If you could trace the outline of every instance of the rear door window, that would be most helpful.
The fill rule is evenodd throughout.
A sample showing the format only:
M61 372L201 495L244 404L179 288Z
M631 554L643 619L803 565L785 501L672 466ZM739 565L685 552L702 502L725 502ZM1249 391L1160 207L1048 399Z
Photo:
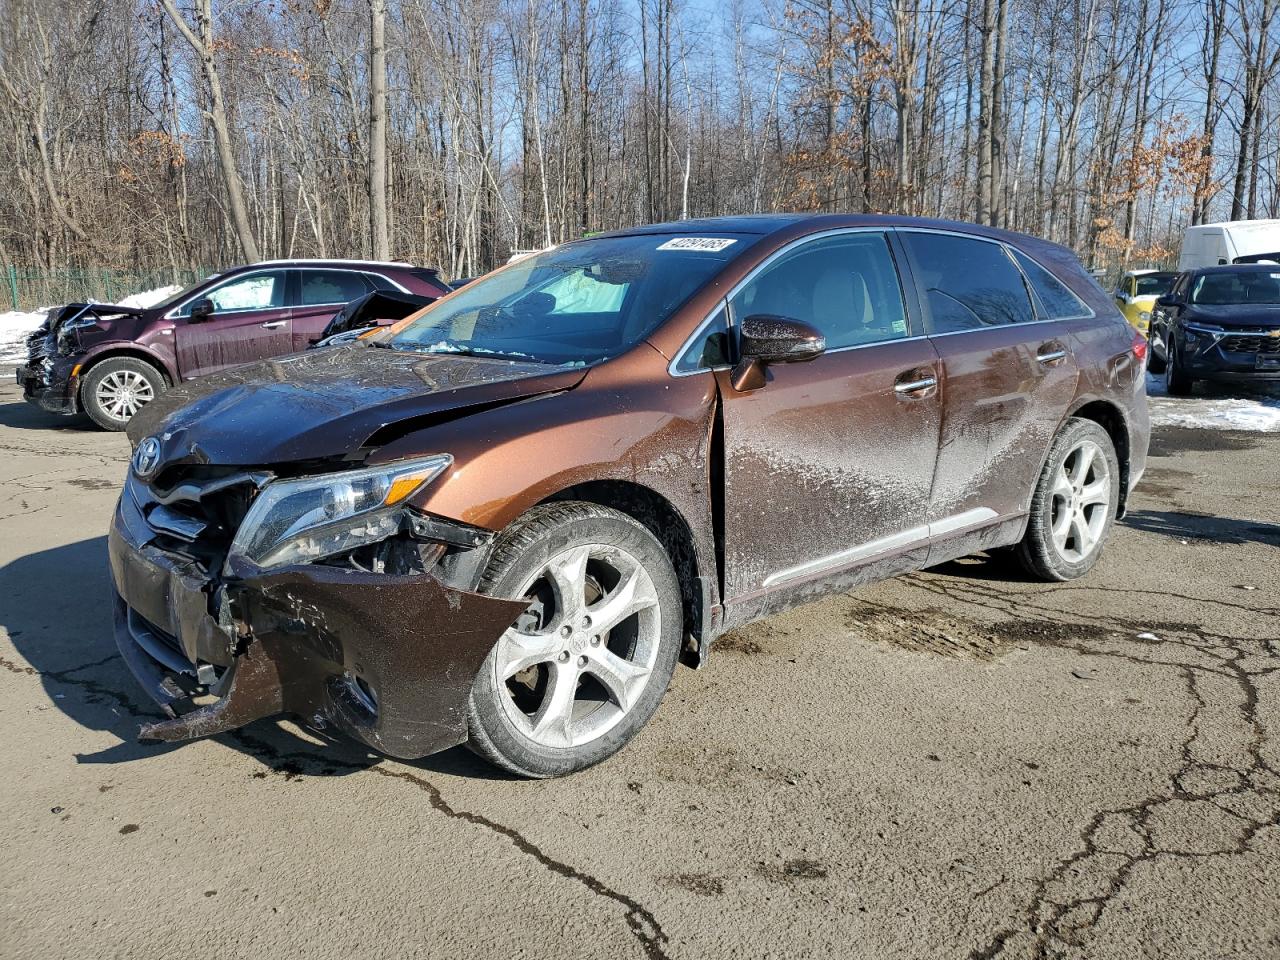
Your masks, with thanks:
M926 317L929 333L937 335L1033 321L1035 317L1032 302L1022 275L1001 244L957 235L903 230L899 235L911 255L912 269L926 305Z
M1045 314L1045 319L1059 320L1086 317L1090 316L1092 312L1070 289L1045 268L1015 248L1012 253L1037 295ZM1131 277L1128 283L1132 294L1134 281ZM1138 295L1143 295L1139 282Z
M853 232L814 239L787 252L764 268L736 294L730 304L736 322L750 315L776 315L806 322L823 333L829 350L902 338L908 334L907 318L897 271L883 232Z
M374 288L360 273L350 271L305 269L300 271L300 283L299 306L326 305L345 303L363 296Z

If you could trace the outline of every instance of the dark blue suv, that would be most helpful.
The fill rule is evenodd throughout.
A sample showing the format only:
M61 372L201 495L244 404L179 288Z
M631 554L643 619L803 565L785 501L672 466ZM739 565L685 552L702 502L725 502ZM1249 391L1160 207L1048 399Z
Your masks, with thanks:
M1280 264L1236 264L1186 271L1177 278L1169 294L1157 300L1151 319L1150 334L1151 347L1150 366L1153 372L1166 374L1168 393L1176 395L1189 394L1196 380L1241 381L1280 380Z

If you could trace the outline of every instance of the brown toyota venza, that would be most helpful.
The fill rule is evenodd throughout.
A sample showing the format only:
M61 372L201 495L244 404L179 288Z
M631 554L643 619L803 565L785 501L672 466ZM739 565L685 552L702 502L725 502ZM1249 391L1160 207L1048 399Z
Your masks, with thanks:
M678 660L702 664L718 634L806 600L976 552L1006 547L1033 576L1062 581L1089 571L1145 465L1149 427L1143 375L1146 346L1067 249L1034 238L964 224L899 218L824 215L721 218L634 228L565 244L500 269L361 342L246 366L180 385L143 409L129 427L136 448L110 533L117 643L133 672L167 716L141 729L144 739L185 740L286 713L321 731L339 730L388 755L414 759L462 742L507 770L534 778L568 773L605 759L632 738L658 707Z

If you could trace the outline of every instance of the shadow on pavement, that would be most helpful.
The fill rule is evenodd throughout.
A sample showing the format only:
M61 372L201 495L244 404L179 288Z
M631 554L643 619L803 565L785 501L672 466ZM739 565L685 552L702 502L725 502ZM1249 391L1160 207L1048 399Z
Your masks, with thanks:
M1232 545L1241 545L1255 543L1280 546L1280 524L1193 513L1142 510L1131 512L1120 522L1125 525L1146 532L1182 539L1197 539Z
M41 409L25 401L20 400L12 402L0 402L0 426L10 427L18 429L32 429L62 431L93 432L101 432L87 415L80 414L69 416L52 413Z
M185 744L141 744L136 739L139 723L161 717L161 711L143 693L116 650L112 632L111 586L105 537L98 537L29 554L0 568L0 621L25 664L0 658L0 670L37 675L52 706L87 730L107 732L121 742L96 752L77 754L77 762L87 764L116 764L142 760L183 748ZM288 775L341 775L358 772L385 759L341 735L320 743L299 735L278 720L267 719L214 739ZM474 778L494 778L504 776L460 746L414 763L420 769Z

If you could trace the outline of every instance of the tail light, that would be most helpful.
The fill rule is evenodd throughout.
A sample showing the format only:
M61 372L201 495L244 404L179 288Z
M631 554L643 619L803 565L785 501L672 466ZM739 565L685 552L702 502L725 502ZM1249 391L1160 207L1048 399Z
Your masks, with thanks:
M1148 355L1149 345L1147 337L1140 332L1135 331L1133 337L1131 345L1131 352L1136 361L1140 364L1145 363Z

